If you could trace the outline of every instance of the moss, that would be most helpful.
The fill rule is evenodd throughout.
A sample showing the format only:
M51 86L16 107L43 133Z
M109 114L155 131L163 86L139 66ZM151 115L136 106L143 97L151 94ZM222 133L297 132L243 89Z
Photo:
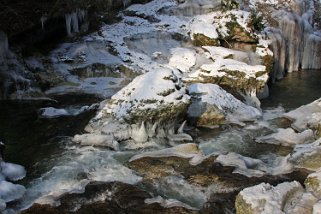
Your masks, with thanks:
M309 191L313 192L315 196L320 197L321 197L321 185L320 181L317 177L311 176L309 176L305 181L304 183L308 191Z
M263 16L257 14L256 12L252 11L250 17L250 22L249 20L248 27L250 27L253 31L257 31L260 32L264 30Z
M238 194L235 201L236 214L253 214L255 213L250 204L246 203L246 202L243 198L241 194Z
M218 39L216 39L210 38L202 34L195 34L194 33L193 38L194 36L193 45L198 46L219 46L220 44Z
M224 38L220 38L229 41L233 41L249 43L256 43L258 42L257 38L256 38L248 32L241 26L238 24L236 20L232 20L234 21L227 22L226 25L229 31L229 36Z
M272 74L273 70L274 62L273 56L267 55L266 55L262 57L262 63L265 67L266 65L266 72L269 72L267 73Z

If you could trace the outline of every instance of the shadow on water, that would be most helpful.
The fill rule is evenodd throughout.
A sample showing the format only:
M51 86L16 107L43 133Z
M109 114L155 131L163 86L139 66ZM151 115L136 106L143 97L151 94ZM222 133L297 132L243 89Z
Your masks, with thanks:
M32 177L37 177L38 173L42 173L41 170L33 166L38 162L43 161L50 156L59 152L63 149L63 145L61 138L83 132L85 126L94 114L93 112L84 113L78 116L68 116L51 119L40 118L38 113L39 109L43 107L54 106L53 103L41 101L0 101L0 136L6 144L5 154L4 155L6 161L23 165L27 169L28 175L28 179Z
M273 108L278 106L282 106L287 110L293 109L298 107L309 103L321 97L321 70L306 70L303 71L288 73L285 78L278 82L277 82L270 87L270 96L266 99L262 100L262 108Z

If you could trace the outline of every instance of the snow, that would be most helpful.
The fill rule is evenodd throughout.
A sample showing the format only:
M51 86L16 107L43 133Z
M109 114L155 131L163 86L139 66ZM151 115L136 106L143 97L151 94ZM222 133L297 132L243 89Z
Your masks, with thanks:
M199 34L201 34L207 37L212 39L216 39L218 38L218 34L216 30L216 28L212 23L213 20L210 18L212 18L212 14L208 14L204 15L201 15L194 18L190 24L190 35L192 40L194 40L194 35Z
M194 50L185 48L175 48L170 50L172 55L170 59L168 64L173 67L185 73L185 72L189 72L191 67L193 67L196 63L196 54Z
M257 109L253 107L248 106L237 99L233 96L217 85L211 84L206 84L196 83L198 84L193 84L189 86L188 90L190 95L194 94L199 97L201 102L210 104L216 106L226 117L227 122L234 123L238 124L245 121L253 121L261 116L261 112ZM196 112L190 112L189 110L188 114L192 115Z
M300 144L305 144L310 143L315 140L314 139L314 134L312 130L310 129L304 131L300 133L296 133L292 128L283 129L281 128L276 131L278 132L269 135L256 138L256 142L262 143L266 143L279 145L288 146L294 146Z
M185 94L185 89L180 83L180 77L177 76L173 70L164 67L157 70L151 71L147 73L137 77L129 84L121 90L111 98L112 103L110 105L106 105L105 109L114 116L119 119L125 117L130 116L131 112L142 111L149 109L150 110L156 111L162 106L174 106L180 104L189 102L189 96Z
M298 193L303 192L303 189L300 183L296 181L292 182L286 182L276 185L278 186L273 186L267 183L262 183L258 185L244 189L239 194L245 201L246 205L251 207L252 210L254 210L254 213L268 214L272 213L275 214L279 214L283 213L283 207L290 197Z

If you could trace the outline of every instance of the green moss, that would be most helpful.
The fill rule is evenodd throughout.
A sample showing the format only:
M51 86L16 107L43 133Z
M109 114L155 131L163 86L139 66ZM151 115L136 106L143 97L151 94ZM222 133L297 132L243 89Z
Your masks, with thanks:
M255 213L250 204L246 203L242 196L243 195L238 194L235 201L236 214L253 214Z
M220 44L218 39L216 39L210 38L202 34L195 34L194 33L193 38L194 36L193 45L198 46L219 46L219 44Z

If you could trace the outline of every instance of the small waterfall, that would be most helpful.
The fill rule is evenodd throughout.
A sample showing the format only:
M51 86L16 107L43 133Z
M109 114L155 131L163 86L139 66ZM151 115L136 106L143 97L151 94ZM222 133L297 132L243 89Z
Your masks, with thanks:
M291 6L291 10L285 11L285 10L276 12L273 16L278 22L278 28L271 28L267 29L268 36L272 41L271 47L274 53L274 72L271 76L273 81L277 79L282 79L285 73L288 72L297 71L301 69L321 69L321 61L318 55L320 51L321 41L321 37L320 33L315 32L314 25L314 1L303 0L301 1L296 1Z

